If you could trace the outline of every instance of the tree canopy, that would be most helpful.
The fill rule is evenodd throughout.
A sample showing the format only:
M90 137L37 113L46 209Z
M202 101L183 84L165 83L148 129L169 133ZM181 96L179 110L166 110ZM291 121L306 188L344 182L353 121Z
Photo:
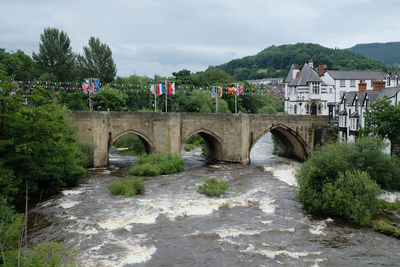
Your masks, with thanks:
M63 31L60 32L57 28L45 28L43 33L40 35L39 54L33 53L32 56L34 62L35 62L37 71L40 73L53 73L56 77L57 81L65 81L69 80L73 78L73 70L74 66L75 56L72 51L70 44L70 40L67 34Z
M90 37L89 42L89 47L83 47L84 52L83 56L78 56L78 64L82 71L81 75L85 75L85 77L100 78L102 82L109 82L113 81L117 71L116 66L113 60L112 56L112 52L108 45L100 42L99 38Z

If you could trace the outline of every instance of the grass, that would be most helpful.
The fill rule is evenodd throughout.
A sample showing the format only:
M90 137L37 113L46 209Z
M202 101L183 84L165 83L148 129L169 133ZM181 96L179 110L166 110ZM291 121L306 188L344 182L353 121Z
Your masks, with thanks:
M198 134L191 136L187 141L183 148L184 148L185 151L190 151L199 146L204 146L205 143L203 138L199 135Z
M125 179L112 182L110 186L109 187L110 190L113 195L123 195L126 197L132 197L136 195L143 194L145 190L145 188L144 183L142 178L134 177L129 177Z
M372 220L372 226L374 230L385 234L390 235L399 239L400 239L400 223L396 224L385 218L377 218L379 219Z
M130 170L130 174L136 176L156 176L164 174L170 174L179 172L184 170L185 165L185 161L182 157L178 155L174 155L167 153L163 154L145 154L141 155L134 161L132 166Z
M223 195L227 190L228 188L228 184L226 181L220 180L215 179L217 178L211 177L206 177L206 178L203 184L198 187L197 192L211 197Z

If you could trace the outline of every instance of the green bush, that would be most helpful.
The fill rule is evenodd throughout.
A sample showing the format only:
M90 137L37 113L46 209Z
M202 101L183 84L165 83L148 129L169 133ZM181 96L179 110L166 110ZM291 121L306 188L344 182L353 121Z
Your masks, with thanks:
M228 188L228 185L226 181L220 180L215 179L217 178L211 177L206 177L206 178L203 184L198 187L197 192L211 197L215 196L219 196L225 193Z
M164 154L145 154L141 155L134 161L132 166L130 170L130 175L141 176L159 176L157 175L176 173L184 170L185 164L185 160L180 156L166 153Z
M393 236L400 239L400 224L394 225L388 220L383 218L378 218L380 219L374 220L372 222L372 226L374 230L385 234Z
M112 183L109 187L110 190L113 195L123 195L126 197L132 197L139 194L143 194L145 190L144 182L143 179L135 177L129 177L129 178L122 180L112 182Z

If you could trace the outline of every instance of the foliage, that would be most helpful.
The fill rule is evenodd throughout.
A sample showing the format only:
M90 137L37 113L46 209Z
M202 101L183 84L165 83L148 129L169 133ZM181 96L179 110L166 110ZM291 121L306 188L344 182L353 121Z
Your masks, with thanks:
M389 235L393 236L400 239L400 224L395 225L394 226L392 222L387 219L383 218L377 218L379 219L372 220L372 226L375 231L383 233Z
M32 56L33 60L36 66L39 76L44 73L53 73L56 77L57 81L66 81L72 78L75 58L70 45L70 40L67 34L63 31L60 32L57 28L45 28L43 33L40 35L39 54L33 53Z
M126 105L126 100L127 96L126 94L108 86L103 86L99 92L93 97L93 104L95 108L100 107L101 110L105 111L108 109L111 111L121 111Z
M42 191L46 193L52 193L59 192L63 187L77 185L86 170L82 167L85 163L86 159L77 146L76 138L66 120L66 113L65 109L55 104L48 91L38 87L30 91L15 90L15 94L10 94L14 85L4 80L0 85L0 108L1 112L0 123L0 166L2 166L0 188L1 193L11 200L18 202L24 201L25 183L28 182L28 190L30 194ZM24 104L23 94L26 94L28 105Z
M23 222L24 215L16 214L12 207L9 206L5 196L0 196L0 250L3 254L4 251L17 249L19 245L23 229L24 229Z
M218 196L225 194L225 193L228 188L228 184L226 181L222 180L217 180L216 178L212 177L206 177L206 178L203 184L198 187L197 192L211 197Z
M58 94L58 102L61 104L65 104L69 110L89 110L88 100L88 96L86 95L81 91L68 92L64 91L59 91Z
M327 64L330 69L352 70L356 69L361 70L368 70L373 69L379 71L391 72L394 68L379 62L368 59L361 55L345 49L330 49L317 44L305 43L294 44L268 47L254 56L248 56L240 59L236 59L216 67L209 67L209 70L218 69L223 70L231 75L234 75L237 80L242 80L266 78L271 77L286 77L291 65L294 64L302 65L310 59L313 59L315 65L322 64Z
M395 145L400 146L400 106L392 105L391 101L386 98L378 100L375 103L371 104L370 108L366 110L365 123L365 127L363 130L363 135L371 135L378 136L382 138L388 138L391 143L391 153L394 153L400 155L400 151L394 151Z
M379 192L379 188L375 182L388 189L397 190L400 188L400 166L395 164L396 159L384 154L381 150L383 146L379 139L369 138L361 138L355 142L346 144L338 143L326 145L315 151L311 157L301 165L296 174L299 184L299 197L306 210L312 212L345 217L363 225L365 225L377 211L377 202L374 200Z
M209 70L204 73L204 77L208 85L225 85L234 81L234 79L230 74L225 71L221 69L215 68L216 69L211 69Z
M185 164L185 160L180 156L166 153L164 154L145 154L141 155L134 161L132 166L130 170L130 175L141 176L156 176L164 174L170 174L179 172L184 170Z
M127 179L112 182L112 183L109 187L110 190L113 195L123 195L126 197L132 197L136 195L143 194L145 190L145 187L144 182L142 178L132 177L125 178Z
M117 139L113 144L114 147L121 148L128 148L129 153L137 154L141 154L145 152L144 147L142 141L139 136L138 136L134 134L127 134Z
M83 74L87 77L98 78L103 82L107 83L112 81L116 74L116 66L114 63L112 56L112 52L108 45L100 43L99 38L90 37L89 42L89 47L83 47L84 55L77 58L78 64L81 69Z
M196 134L192 136L186 141L186 142L184 146L184 150L186 151L190 151L197 147L198 147L205 144L205 142L203 138L200 135Z
M81 143L77 143L77 146L79 149L84 155L84 157L82 163L84 167L87 167L92 166L91 160L92 162L93 158L93 154L95 147L95 145L91 143L85 142Z
M390 65L395 65L399 66L400 62L400 42L390 42L386 43L378 43L358 44L353 47L349 48L349 50L360 54L370 59L378 61Z
M14 53L9 53L4 50L6 49L0 48L0 64L4 69L5 73L3 74L12 77L17 80L29 80L33 78L33 62L30 57L20 50Z
M375 182L370 179L368 173L357 170L353 171L348 171L344 174L340 172L338 179L332 183L333 182L327 182L323 184L322 191L322 199L319 200L322 202L322 212L328 214L348 218L357 223L364 226L368 224L373 216L378 213L378 202L377 197L380 193L380 188Z

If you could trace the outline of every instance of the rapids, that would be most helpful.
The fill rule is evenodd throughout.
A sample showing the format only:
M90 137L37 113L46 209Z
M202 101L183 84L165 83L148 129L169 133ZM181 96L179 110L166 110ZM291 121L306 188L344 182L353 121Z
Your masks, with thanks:
M77 188L66 190L32 209L30 215L36 221L31 243L55 240L63 242L66 246L76 248L80 253L80 265L85 266L291 266L360 266L373 265L398 266L400 262L400 241L365 228L357 227L329 218L315 218L305 213L296 198L296 182L293 172L297 166L297 162L271 155L272 143L270 136L266 134L253 148L251 154L252 164L247 166L220 162L212 165L206 164L199 148L191 153L181 152L187 159L186 170L177 174L145 178L146 194L130 198L110 195L108 185L125 174L127 169L124 164L132 160L114 154L110 156L111 167L90 169L83 183ZM208 176L226 180L229 184L228 194L219 198L209 198L197 193L196 188Z

